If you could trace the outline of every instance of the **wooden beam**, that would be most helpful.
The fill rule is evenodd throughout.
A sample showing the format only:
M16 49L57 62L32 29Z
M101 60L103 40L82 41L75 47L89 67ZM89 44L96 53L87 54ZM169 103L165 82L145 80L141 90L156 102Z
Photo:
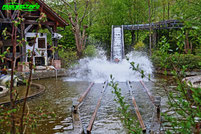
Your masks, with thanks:
M22 42L23 46L21 48L21 54L23 55L20 60L22 61L20 62L25 62L26 60L26 56L22 54L25 54L26 52L26 43L24 42ZM21 39L24 38L25 40L25 35L24 30L25 32L24 28L25 30L25 25L23 21L20 25L21 27Z
M34 24L30 24L24 31L24 35L25 34L29 31L27 30L31 30L30 29L33 25Z
M140 115L139 109L136 103L134 96L132 96L132 100L135 110L137 116L141 127L144 133L144 130L146 133L146 128L142 119L141 114Z
M92 82L87 89L83 94L82 96L81 94L81 96L78 100L79 103L81 103L87 95L91 89L94 84L94 82Z
M101 97L99 99L93 114L90 120L89 124L87 128L87 133L90 134L93 126L93 124L95 120L98 110L100 106L103 95L107 87L108 83L108 81L106 81L105 83L104 81L104 86L101 92Z
M12 16L13 21L14 20L19 12L19 10L15 10Z
M2 12L2 10L0 10L0 14L3 19L5 19L5 17Z
M154 99L155 101L154 95L153 97L149 90L145 85L141 79L140 82L146 91L149 97L153 104L154 104Z
M128 89L129 87L129 92L132 97L132 101L135 109L136 114L138 119L143 132L144 134L146 132L146 128L142 119L141 115L139 111L139 109L137 105L136 101L133 95L130 84L130 81L127 81Z
M95 118L96 116L101 103L102 97L102 95L99 99L93 114L90 121L88 126L87 129L87 133L91 133L91 132Z
M0 19L0 22L3 23L12 23L12 21L8 19L4 18L6 19Z
M49 31L51 34L52 35L54 33L52 29L52 28L47 25L44 26L49 30Z
M25 20L24 23L27 24L31 24L38 25L38 22L34 20ZM46 22L40 23L43 25L47 25L54 26L56 24L54 22L48 21Z

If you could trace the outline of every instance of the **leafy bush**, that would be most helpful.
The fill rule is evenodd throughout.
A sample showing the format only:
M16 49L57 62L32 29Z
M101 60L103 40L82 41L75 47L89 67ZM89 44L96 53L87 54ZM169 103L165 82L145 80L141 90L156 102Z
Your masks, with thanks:
M171 54L166 54L162 53L159 51L155 51L152 57L152 61L155 67L158 69L165 70L163 69L171 70L177 68L183 68L184 65L188 70L197 69L201 69L201 56L197 55L189 54L177 54L179 53Z
M137 50L141 51L145 49L145 44L141 41L139 41L135 46L134 44L134 49Z
M62 67L67 68L71 66L73 64L74 64L77 59L78 59L77 52L72 50L73 49L67 48L69 49L63 49L59 50L59 56L61 57L62 61Z
M201 48L199 49L195 49L195 54L199 56L201 56Z
M84 55L88 57L95 57L96 55L96 49L94 45L88 45L84 51Z

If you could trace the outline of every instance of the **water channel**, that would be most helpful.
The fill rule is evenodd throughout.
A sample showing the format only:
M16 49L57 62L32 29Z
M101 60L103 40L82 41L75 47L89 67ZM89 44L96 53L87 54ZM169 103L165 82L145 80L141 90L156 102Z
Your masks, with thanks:
M87 126L96 106L98 100L102 89L104 80L108 79L111 73L115 78L115 80L119 82L119 86L122 90L122 95L124 95L126 100L130 105L130 109L134 114L134 108L131 102L131 97L129 93L128 87L125 82L128 80L132 81L131 84L133 88L133 93L136 99L141 114L146 126L149 127L151 119L153 112L153 106L150 101L147 95L139 81L141 79L140 74L134 72L130 69L130 65L128 61L123 61L118 64L108 62L105 57L97 58L94 59L86 58L80 61L80 66L75 68L71 70L72 74L72 77L66 77L55 79L56 78L36 80L35 79L34 83L38 83L43 85L46 87L46 91L40 96L29 101L28 105L30 112L36 112L37 107L41 106L47 112L54 112L56 115L55 119L50 116L46 118L38 121L38 127L35 129L28 129L28 132L34 132L37 134L50 134L54 133L61 134L69 134L73 133L68 129L72 126L71 114L72 100L76 99L86 90L92 80L95 83L91 90L85 99L82 106L80 108L80 113L81 119L83 126L87 127ZM93 128L92 133L97 134L107 133L110 134L126 134L127 132L121 121L120 115L117 109L118 105L114 100L115 96L111 91L114 90L110 87L108 87L105 92L99 109L97 115ZM171 79L160 75L157 75L152 73L153 69L151 63L147 57L140 53L136 53L127 55L132 60L139 64L144 69L146 74L152 74L152 80L154 81L154 83L150 82L146 79L143 79L144 82L154 96L162 96L162 108L164 108L166 100L165 93L160 85L165 84L169 85L170 80L168 83L163 81L163 80ZM0 98L0 102L6 99L6 97ZM21 90L25 87L20 87Z

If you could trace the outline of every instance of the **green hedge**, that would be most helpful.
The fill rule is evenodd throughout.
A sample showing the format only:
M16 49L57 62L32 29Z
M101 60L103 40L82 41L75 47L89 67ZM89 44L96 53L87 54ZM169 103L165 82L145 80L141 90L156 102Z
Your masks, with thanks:
M166 68L167 70L171 70L176 68L182 68L184 65L188 70L197 69L201 69L201 57L200 55L186 54L160 54L160 52L155 52L152 57L152 61L154 65L157 69L164 70Z

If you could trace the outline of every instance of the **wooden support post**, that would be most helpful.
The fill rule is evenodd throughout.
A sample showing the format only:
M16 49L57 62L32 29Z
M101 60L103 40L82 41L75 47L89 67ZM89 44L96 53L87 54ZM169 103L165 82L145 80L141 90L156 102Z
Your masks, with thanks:
M2 10L0 10L0 15L4 20L5 18L5 17L2 12Z
M157 119L160 123L160 113L161 109L160 111L161 103L161 97L155 97L155 99L154 103L156 107L157 117Z
M20 59L21 62L26 62L26 55L24 55L26 52L26 43L25 42L21 43L23 44L21 48L21 52L22 56ZM25 30L24 32L25 26L24 22L23 22L20 24L21 28L21 39L23 39L24 38L25 40Z
M74 114L76 114L78 111L78 107L79 101L78 103L77 99L73 99L72 101L73 101L72 109L71 109Z

